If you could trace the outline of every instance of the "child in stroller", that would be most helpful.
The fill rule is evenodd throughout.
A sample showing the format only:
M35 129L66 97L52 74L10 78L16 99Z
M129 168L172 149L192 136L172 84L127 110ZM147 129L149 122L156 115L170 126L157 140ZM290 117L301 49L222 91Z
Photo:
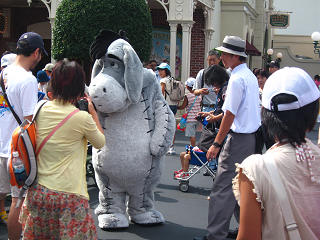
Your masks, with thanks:
M188 189L188 181L195 173L199 172L201 168L205 167L210 175L214 178L217 167L217 163L216 160L211 160L216 162L209 169L209 164L206 158L206 152L210 147L213 143L216 135L219 130L221 120L224 114L222 108L223 105L229 77L225 69L217 65L213 65L206 69L204 76L205 83L209 86L213 86L213 90L217 94L216 105L213 112L199 112L196 119L201 122L204 126L202 130L198 145L201 150L199 151L194 148L190 147L186 148L186 152L181 152L180 157L182 169L174 172L175 179L179 180L179 188L182 192L184 190L187 191ZM201 166L200 168L196 168L195 172L188 170L190 164L197 166ZM212 169L214 171L209 171Z
M193 147L189 145L186 145L186 151L180 153L180 158L182 167L183 168L177 171L174 171L174 179L179 180L179 190L183 192L187 192L189 188L189 181L193 176L201 171L201 169L206 168L210 175L214 180L216 174L217 168L217 163L215 159L212 160L214 164L213 165L214 167L209 168L209 163L206 158L206 152L201 151L198 147ZM190 165L193 165L193 167L189 168Z

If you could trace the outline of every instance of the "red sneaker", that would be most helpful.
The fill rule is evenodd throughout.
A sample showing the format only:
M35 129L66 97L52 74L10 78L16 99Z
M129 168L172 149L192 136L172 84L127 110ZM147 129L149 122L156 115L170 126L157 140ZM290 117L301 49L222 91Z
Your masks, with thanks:
M184 169L181 169L177 171L174 171L174 175L176 175L184 171L182 170Z
M175 176L176 179L181 179L188 178L189 177L189 173L182 172L176 175Z

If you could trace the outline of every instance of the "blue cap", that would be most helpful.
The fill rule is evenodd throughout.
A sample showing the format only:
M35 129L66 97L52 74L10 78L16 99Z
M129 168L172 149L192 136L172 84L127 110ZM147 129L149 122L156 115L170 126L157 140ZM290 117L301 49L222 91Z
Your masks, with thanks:
M41 70L37 72L37 80L39 83L42 82L48 82L50 79L47 75L45 71Z
M170 72L171 70L170 66L166 63L161 63L158 67L157 65L157 69L168 69Z
M22 34L17 43L17 45L19 48L23 48L27 47L25 45L21 45L21 41L23 40L28 43L28 48L36 50L34 49L38 48L41 49L48 57L48 54L45 49L44 47L44 43L42 38L39 34L32 32L28 32L23 34Z

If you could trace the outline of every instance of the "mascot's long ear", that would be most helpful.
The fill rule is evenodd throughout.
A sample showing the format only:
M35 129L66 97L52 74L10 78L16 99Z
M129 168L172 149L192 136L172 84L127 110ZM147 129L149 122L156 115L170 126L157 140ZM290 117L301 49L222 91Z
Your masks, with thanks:
M92 67L91 79L92 79L99 74L103 67L103 63L102 60L98 59L97 59L94 64L93 69Z
M126 35L124 31L120 30L119 34L109 30L101 30L97 36L95 37L95 41L91 44L89 52L92 61L94 61L97 59L99 59L106 54L106 52L110 44L114 41L120 38L126 38Z
M124 56L123 60L125 68L124 74L125 86L127 92L128 98L131 103L138 103L139 100L141 95L143 83L143 66L138 56L132 47L128 44L124 44L123 46Z

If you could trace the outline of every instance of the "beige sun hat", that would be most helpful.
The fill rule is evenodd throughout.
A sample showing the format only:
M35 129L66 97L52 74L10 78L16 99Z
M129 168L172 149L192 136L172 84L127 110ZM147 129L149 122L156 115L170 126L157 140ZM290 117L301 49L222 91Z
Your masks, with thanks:
M45 71L49 71L52 72L53 67L54 69L54 64L50 63L49 63L47 64L46 64L44 68L41 70Z
M237 36L225 36L222 46L216 48L216 50L232 54L240 56L247 57L246 53L245 52L246 44L245 40L244 40Z

